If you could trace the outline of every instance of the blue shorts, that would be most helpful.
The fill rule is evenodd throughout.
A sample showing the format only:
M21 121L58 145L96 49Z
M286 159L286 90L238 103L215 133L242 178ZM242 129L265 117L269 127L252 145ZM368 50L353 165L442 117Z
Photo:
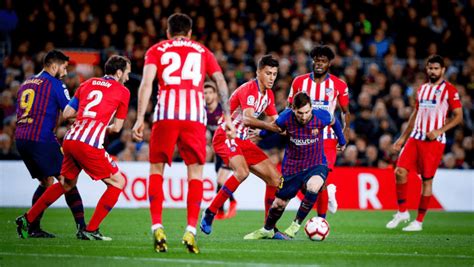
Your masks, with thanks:
M276 194L276 198L277 197L284 200L289 200L295 197L297 193L301 188L305 186L309 179L313 176L320 176L325 182L328 175L329 170L326 165L318 165L295 174L287 176L284 176L284 179L282 187Z
M60 173L61 169L61 165L63 160L63 154L60 147L59 143L55 142L39 142L27 140L20 140L16 139L16 145L18 150L24 162L32 177L33 178L41 179L52 176L58 177Z
M218 172L220 168L225 168L223 169L231 170L231 168L230 168L225 164L224 163L222 159L219 155L215 154L215 169L216 173Z

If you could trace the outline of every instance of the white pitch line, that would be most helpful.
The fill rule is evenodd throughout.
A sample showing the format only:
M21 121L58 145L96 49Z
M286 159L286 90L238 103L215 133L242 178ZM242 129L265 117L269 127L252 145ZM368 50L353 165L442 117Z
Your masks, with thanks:
M298 254L302 255L306 254L310 255L319 254L350 255L364 255L368 256L372 255L381 256L397 256L420 257L448 258L467 259L474 259L474 256L468 255L435 254L418 253L414 252L413 253L399 252L384 252L362 251L316 251L298 251ZM294 254L295 250L273 250L249 249L244 253L260 254L269 252L283 254ZM205 248L201 251L204 253L207 251L220 252L237 252L242 253L242 249L216 248ZM139 249L152 250L151 246L127 246L111 245L107 244L106 247L111 248L120 248L124 249L129 248L135 248ZM42 244L41 247L78 247L74 245L60 245ZM24 244L15 244L15 246L33 247L37 247L37 244L22 243ZM0 242L1 244L6 242ZM93 247L87 247L90 248L95 248Z
M116 260L122 261L123 260L155 262L177 263L186 264L202 264L215 265L238 266L256 266L261 267L286 266L288 265L282 265L270 263L260 263L252 262L248 263L223 261L205 260L174 259L137 257L113 256L90 256L84 255L62 254L51 254L29 253L0 252L0 255L8 256L37 257L64 258L80 258L85 259ZM317 267L318 265L311 264L311 265L296 264L295 266L306 266Z

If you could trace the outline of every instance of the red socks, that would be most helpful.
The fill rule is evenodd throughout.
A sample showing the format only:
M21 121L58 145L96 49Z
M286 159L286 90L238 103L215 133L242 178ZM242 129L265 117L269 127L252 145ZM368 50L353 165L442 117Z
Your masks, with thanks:
M271 207L275 199L275 195L278 189L277 187L266 185L265 198L264 197L265 211L265 215L264 220L266 220L269 210Z
M401 184L396 184L396 188L397 198L399 208L399 212L403 212L407 211L406 203L407 199L407 188L408 182Z
M100 224L107 215L112 209L115 205L122 190L114 186L108 185L106 190L102 196L99 201L92 217L89 223L86 228L87 231L94 231L98 229Z
M51 186L47 188L47 189L27 213L26 216L27 220L31 223L32 222L48 207L57 200L60 196L64 194L64 191L61 184L60 183L56 183Z
M324 217L325 219L328 208L328 193L327 189L322 189L318 195L317 204L317 212L319 217Z
M217 194L214 199L211 203L208 209L213 213L216 214L218 209L222 206L232 193L237 189L240 184L240 183L236 178L234 175L231 175L224 184L221 189Z
M429 201L430 203L431 196L423 196L422 194L420 201L420 202L418 210L418 214L416 220L420 222L423 222L425 215L428 209Z
M164 199L163 186L163 179L162 175L158 174L154 174L149 177L148 195L150 204L150 210L152 225L158 224L162 224L162 208Z
M192 179L188 182L187 205L187 221L189 226L196 227L197 222L199 215L201 203L203 196L203 184L202 180L196 179Z

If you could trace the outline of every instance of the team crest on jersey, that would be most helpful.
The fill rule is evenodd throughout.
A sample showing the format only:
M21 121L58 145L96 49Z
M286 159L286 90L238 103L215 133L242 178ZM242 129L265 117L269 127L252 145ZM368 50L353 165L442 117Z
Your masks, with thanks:
M436 89L434 93L435 95L439 95L441 92L441 90L437 89Z
M247 101L247 105L254 105L255 103L255 97L253 95L249 95L251 96L248 96Z
M318 135L319 131L318 129L314 129L311 131L312 135Z
M329 95L333 94L333 88L325 88L325 91L327 95Z

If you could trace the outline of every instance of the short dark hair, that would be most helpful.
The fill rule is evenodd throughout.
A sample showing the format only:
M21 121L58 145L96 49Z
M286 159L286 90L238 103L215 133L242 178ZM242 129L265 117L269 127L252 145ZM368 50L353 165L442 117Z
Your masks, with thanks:
M319 46L315 46L310 52L310 55L312 59L323 56L327 57L329 61L330 61L335 58L335 54L331 48L329 46L325 45L317 45Z
M192 20L188 15L180 13L173 13L168 19L168 29L169 33L173 36L178 35L186 35L192 28Z
M311 103L311 99L307 93L302 91L297 93L296 93L293 98L293 107L294 109L298 109L303 107L307 105L309 103L310 107L312 105Z
M55 49L48 52L43 59L43 66L49 66L54 63L60 64L60 65L65 63L69 61L69 57L67 56L62 52L58 50Z
M210 80L205 82L203 87L205 88L209 88L208 87L213 89L214 92L217 92L217 87L216 83Z
M131 64L130 60L127 58L122 56L114 55L113 55L106 61L104 69L106 75L115 75L118 70L122 70L124 72L128 64L126 63Z
M442 68L446 67L445 66L444 58L439 55L433 54L435 55L432 55L427 58L426 65L428 65L430 63L439 63Z
M277 68L279 67L279 63L272 55L268 54L263 56L262 56L258 62L258 69L262 69L266 67L264 66L277 67Z

